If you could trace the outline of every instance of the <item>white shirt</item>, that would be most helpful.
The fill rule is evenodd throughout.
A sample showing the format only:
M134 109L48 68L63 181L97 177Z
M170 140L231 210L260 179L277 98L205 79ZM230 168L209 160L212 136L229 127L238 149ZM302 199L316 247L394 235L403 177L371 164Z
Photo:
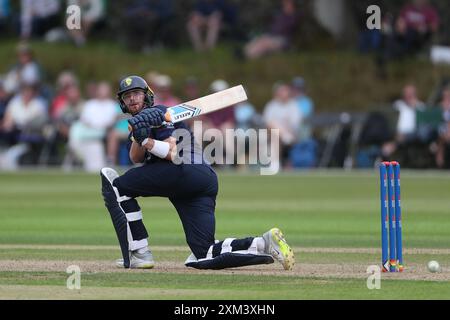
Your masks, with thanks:
M397 133L404 135L413 134L416 130L416 109L410 106L403 100L399 100L394 103L394 108L399 111L399 115L397 125ZM424 108L424 103L419 101L417 107L415 107L419 110Z
M280 138L284 144L291 144L296 138L298 134L299 129L302 118L299 108L294 100L290 100L285 103L283 103L277 100L270 100L265 107L263 115L263 119L267 124L272 123L280 129Z
M5 77L4 84L5 91L9 93L16 93L20 87L20 83L26 83L31 84L40 82L41 78L40 68L36 62L32 61L21 67L20 66L16 66L10 71L8 73Z
M22 99L21 95L16 95L9 103L7 107L6 112L10 114L12 118L14 123L17 127L22 128L34 121L47 118L47 109L45 101L41 98L33 98L26 106Z
M294 100L290 100L286 103L283 103L277 100L270 100L265 107L263 115L264 121L268 123L274 122L281 126L286 128L293 132L297 132L301 121L301 114Z
M90 127L96 129L105 130L114 124L116 120L117 116L116 102L113 100L103 100L93 99L86 102L81 112L80 119L81 122Z
M113 125L116 122L118 114L116 103L115 101L110 99L104 100L93 99L86 102L83 106L79 120L74 122L70 128L69 137L69 144L79 141L95 141L102 140L105 136L107 129Z

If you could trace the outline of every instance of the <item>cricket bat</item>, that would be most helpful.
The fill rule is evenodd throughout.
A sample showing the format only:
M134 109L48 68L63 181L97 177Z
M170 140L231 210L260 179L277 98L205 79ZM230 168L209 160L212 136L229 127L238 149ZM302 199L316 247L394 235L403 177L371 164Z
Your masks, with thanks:
M217 92L203 97L168 108L165 115L165 118L167 122L175 123L199 116L200 115L207 114L236 104L247 100L247 96L245 90L242 85L240 85Z

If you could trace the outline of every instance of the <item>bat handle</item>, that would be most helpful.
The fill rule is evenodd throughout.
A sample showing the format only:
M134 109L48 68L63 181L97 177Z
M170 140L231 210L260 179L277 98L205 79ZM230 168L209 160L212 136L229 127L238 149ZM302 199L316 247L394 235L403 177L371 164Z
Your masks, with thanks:
M171 115L169 111L166 112L164 117L165 117L166 122L172 122L172 120Z

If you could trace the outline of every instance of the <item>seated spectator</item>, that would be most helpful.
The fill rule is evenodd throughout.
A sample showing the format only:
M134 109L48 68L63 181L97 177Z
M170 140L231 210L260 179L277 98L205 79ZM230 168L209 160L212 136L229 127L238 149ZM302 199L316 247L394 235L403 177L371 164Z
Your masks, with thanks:
M169 26L174 16L173 4L171 0L133 0L126 8L124 14L124 30L126 33L127 44L130 49L135 50L141 50L145 52L162 45L166 43L170 35Z
M183 88L183 101L185 102L189 101L194 100L202 96L200 92L200 90L199 83L197 78L192 76L188 76L185 80ZM191 118L193 119L188 119L184 122L191 128L193 128L193 124L197 119L195 118Z
M379 50L381 46L382 38L381 30L377 29L370 29L367 27L368 17L367 10L370 6L375 5L379 7L383 15L387 10L385 4L386 0L360 0L349 2L348 6L349 5L358 30L358 48L361 53L366 53Z
M440 107L442 111L442 116L443 122L439 130L439 135L437 143L436 158L435 156L437 168L450 168L450 87L448 87L443 90L442 95L442 99L440 103Z
M378 62L381 67L390 59L401 58L405 56L415 54L421 51L425 46L429 44L433 37L438 32L439 24L439 16L437 10L430 4L428 0L415 0L403 6L397 19L390 19L393 21L386 20L383 29L383 34L384 42Z
M402 9L396 23L396 29L399 41L401 41L404 48L406 50L413 53L419 51L430 40L433 35L437 33L439 25L439 16L436 9L431 5L430 5L428 0L413 0L411 4L406 4Z
M97 172L106 165L104 140L106 137L108 129L115 123L117 116L117 103L111 97L111 86L107 83L103 82L98 84L96 98L86 102L81 112L80 119L71 126L69 134L69 148L78 158L83 164L84 169L89 172Z
M357 167L362 168L373 168L375 162L381 159L382 155L382 146L394 140L394 135L390 126L389 121L385 114L378 111L372 111L367 114L363 120L361 130L358 139L357 149L354 160Z
M17 55L17 62L10 70L6 75L4 81L4 88L8 94L12 95L16 94L19 90L21 83L33 83L37 84L41 83L42 79L42 74L40 66L34 57L33 51L29 45L25 43L20 43L17 47L16 51Z
M214 48L216 44L222 24L223 9L224 5L224 0L197 0L193 10L190 15L187 25L187 29L192 43L196 51L205 51ZM203 39L202 33L206 28L206 37Z
M6 91L5 91L3 82L0 78L0 123L1 123L4 117L6 110L7 105L10 97Z
M299 136L299 140L301 141L309 139L312 137L312 130L311 119L313 115L314 111L314 104L312 100L306 93L306 85L304 79L300 77L295 77L291 83L293 97L298 107L302 117L302 122L300 125Z
M82 111L84 105L84 101L79 87L77 82L66 85L64 92L64 101L58 111L54 116L54 120L57 126L58 132L60 137L66 142L68 141L70 128L74 122L78 120Z
M162 75L160 74L154 78L152 83L153 87L152 88L155 94L155 105L163 105L169 107L176 105L181 103L181 100L177 97L173 95L172 90L172 81L170 77L166 75Z
M225 130L227 128L234 128L235 123L234 114L234 106L229 106L231 107L224 108L215 112L204 115L200 118L203 122L203 127L205 130L209 128L216 128L221 130ZM225 80L219 79L212 82L209 89L210 94L218 92L229 88L229 84Z
M117 112L118 114L116 123L112 129L108 132L107 141L107 161L108 165L113 165L126 166L133 165L129 157L129 152L127 147L129 140L129 135L128 122L129 116L122 113L122 111L119 106Z
M24 83L21 87L20 93L11 99L7 106L0 130L5 138L6 137L11 146L2 156L1 165L4 169L16 169L18 165L20 157L30 150L40 145L43 141L42 129L47 120L47 106L44 100L38 96L38 91L36 85Z
M253 105L248 101L243 102L239 103L234 106L234 125L235 129L241 129L245 131L236 131L235 135L241 142L244 137L245 141L245 152L240 152L239 145L236 154L236 158L238 166L238 169L243 170L247 168L240 164L254 164L249 162L251 159L250 154L251 150L250 141L247 137L247 130L252 129L265 129L265 124L262 118L262 115L258 113ZM267 140L260 140L261 136L258 136L259 143L263 143ZM247 92L248 95L248 89Z
M295 102L292 98L290 86L284 83L278 83L274 85L273 94L273 99L266 104L263 114L263 118L268 129L279 129L280 139L280 150L281 160L285 163L291 147L296 143L299 130L299 126L301 122L301 114Z
M71 152L65 152L64 160L60 150L67 150L67 141L68 143L70 129L73 123L78 120L84 103L78 83L74 82L75 83L68 83L64 85L64 93L61 99L59 99L57 112L54 112L51 116L52 123L46 127L47 141L46 157L43 157L42 160L49 161L52 156L55 163L66 162L70 160ZM62 145L66 148L61 148Z
M425 110L425 104L418 99L416 87L412 84L408 84L403 89L403 94L402 98L396 101L393 106L395 110L399 112L397 123L395 141L388 142L383 145L382 150L383 158L388 158L396 151L398 147L406 148L408 146L417 142L417 110Z
M397 142L404 142L416 139L417 127L416 114L417 110L422 110L425 108L425 104L418 99L416 87L413 85L406 85L403 90L403 95L402 99L398 100L394 103L394 107L399 113L397 125Z
M67 95L67 91L70 87L74 86L78 87L78 81L76 77L71 71L65 71L60 73L57 80L56 87L57 92L55 97L54 97L50 107L50 115L53 120L59 118L61 112L67 103L68 98Z
M8 30L8 25L10 17L10 5L9 0L0 0L0 34L6 34Z
M257 113L254 106L248 101L244 101L235 105L234 110L235 128L240 129L246 130L252 128L263 128L264 124L261 115Z
M234 139L230 135L226 136L226 130L235 128L235 124L234 111L235 106L229 106L229 107L201 116L198 120L202 120L202 131L204 132L209 129L216 129L220 130L224 139L223 141L224 145L224 157L227 154L233 154L234 150ZM212 82L209 88L210 94L218 92L229 88L229 84L225 80L219 79ZM198 141L203 141L197 136L194 138Z
M3 131L3 121L6 111L7 106L10 99L10 96L4 89L3 81L0 78L0 148L3 146L8 146L12 144L11 139L10 140L11 136L8 133Z
M60 9L60 0L21 0L21 10L20 29L21 39L27 39L34 36L41 37L47 32L60 25L60 19L59 15Z
M191 76L186 78L184 84L183 88L184 96L184 101L190 101L198 98L201 96L200 91L198 79L195 77Z
M282 0L280 11L274 15L270 28L267 33L261 35L253 39L245 46L244 51L245 57L249 59L258 58L267 54L278 52L288 49L290 47L293 36L299 21L299 16L293 0Z
M106 11L106 4L104 0L68 0L66 5L78 5L81 9L81 29L70 30L70 34L72 38L77 46L81 46L85 44L87 37L92 29L104 19Z
M95 81L88 81L85 86L84 90L85 94L85 97L87 100L96 99L98 90L98 83Z

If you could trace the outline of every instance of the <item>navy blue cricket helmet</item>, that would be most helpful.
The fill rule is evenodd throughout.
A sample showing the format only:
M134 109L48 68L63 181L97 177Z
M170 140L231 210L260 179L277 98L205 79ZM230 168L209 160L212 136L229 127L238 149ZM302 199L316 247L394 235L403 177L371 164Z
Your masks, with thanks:
M121 96L126 92L133 90L139 89L143 90L145 94L144 103L144 108L148 107L152 107L154 103L154 93L143 78L138 76L128 76L120 81L119 85L119 89L117 93L117 98L119 101L121 110L125 113L129 113L129 112Z

